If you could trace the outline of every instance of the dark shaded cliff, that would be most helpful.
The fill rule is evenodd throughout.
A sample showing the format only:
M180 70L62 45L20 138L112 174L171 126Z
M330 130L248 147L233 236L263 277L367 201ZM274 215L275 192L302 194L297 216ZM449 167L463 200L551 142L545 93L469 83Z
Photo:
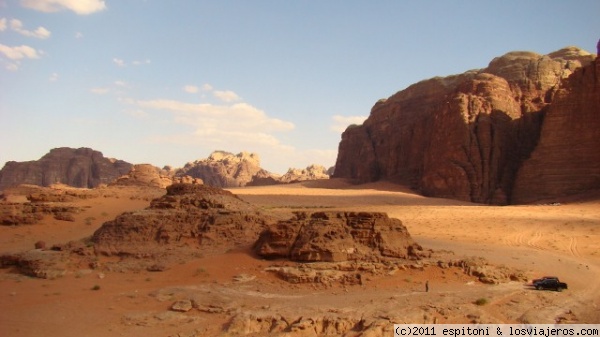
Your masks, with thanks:
M417 83L374 105L368 119L360 126L351 126L342 134L334 177L347 178L360 182L366 182L385 179L404 184L425 195L494 204L505 204L526 199L519 197L513 200L514 190L520 190L515 181L529 180L527 176L517 179L518 173L539 143L547 139L539 134L555 131L545 131L545 116L574 114L558 106L553 108L554 102L582 99L587 95L566 97L569 92L585 90L597 92L597 88L588 86L575 89L573 81L580 73L591 72L595 67L593 55L574 47L569 47L547 55L540 55L529 52L512 52L492 60L487 68L444 78L434 78ZM581 134L582 130L571 129L569 124L561 126L566 133ZM593 102L589 108L598 114L599 105ZM538 174L532 166L528 175ZM589 157L585 152L578 156ZM559 161L552 165L563 165ZM585 151L592 151L587 145Z
M17 162L13 161L7 162L0 172L0 189L21 184L33 184L41 186L48 186L57 182L75 187L92 188L102 184L107 184L125 174L131 169L132 165L124 161L105 158L101 152L86 148L75 149L63 147L53 149L37 161Z

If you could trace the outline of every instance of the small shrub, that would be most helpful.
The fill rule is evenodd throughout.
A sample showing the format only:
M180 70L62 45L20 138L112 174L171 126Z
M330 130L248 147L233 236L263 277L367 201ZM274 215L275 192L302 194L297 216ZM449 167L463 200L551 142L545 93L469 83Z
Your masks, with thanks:
M487 304L488 302L489 301L485 298L480 298L478 299L473 303L479 306L482 306Z
M99 285L95 285L90 289L95 291L100 290L101 287Z

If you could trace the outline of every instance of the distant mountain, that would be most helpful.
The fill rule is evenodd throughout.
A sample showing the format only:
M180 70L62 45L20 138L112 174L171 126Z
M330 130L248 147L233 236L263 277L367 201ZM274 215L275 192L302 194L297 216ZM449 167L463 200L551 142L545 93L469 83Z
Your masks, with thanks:
M23 162L9 161L0 171L0 189L21 184L32 184L43 186L59 183L76 187L89 188L96 187L101 184L108 184L122 175L127 173L133 165L124 161L104 157L102 153L89 148L75 148L62 147L53 149L48 153L38 160Z
M492 60L487 68L447 77L437 77L417 83L375 104L367 120L361 125L350 125L342 135L333 176L367 182L383 179L394 181L407 185L424 195L493 204L525 203L541 199L549 199L600 188L600 60L593 55L576 47L569 47L546 55L529 52L511 52Z
M188 163L182 168L175 170L175 177L179 177L188 176L201 179L207 185L217 187L235 187L246 186L252 179L277 177L260 167L260 159L258 154L253 153L243 152L236 154L224 151L215 151L207 158Z

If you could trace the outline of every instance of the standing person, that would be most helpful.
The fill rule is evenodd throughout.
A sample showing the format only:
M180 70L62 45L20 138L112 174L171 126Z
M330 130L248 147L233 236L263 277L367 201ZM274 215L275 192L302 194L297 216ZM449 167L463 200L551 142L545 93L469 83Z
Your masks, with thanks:
M429 292L429 284L428 279L425 283L425 291L428 292Z

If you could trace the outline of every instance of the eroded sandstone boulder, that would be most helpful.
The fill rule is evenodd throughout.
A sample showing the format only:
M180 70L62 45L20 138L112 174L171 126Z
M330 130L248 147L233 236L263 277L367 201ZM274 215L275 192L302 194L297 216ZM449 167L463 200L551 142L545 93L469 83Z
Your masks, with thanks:
M293 218L285 221L281 221L262 232L254 247L255 252L259 255L266 258L287 258L293 261L308 262L315 262L319 261L332 262L351 260L377 260L382 257L409 259L418 259L423 248L412 240L406 228L400 220L387 217L386 213L350 212L321 212L313 213L297 212Z

